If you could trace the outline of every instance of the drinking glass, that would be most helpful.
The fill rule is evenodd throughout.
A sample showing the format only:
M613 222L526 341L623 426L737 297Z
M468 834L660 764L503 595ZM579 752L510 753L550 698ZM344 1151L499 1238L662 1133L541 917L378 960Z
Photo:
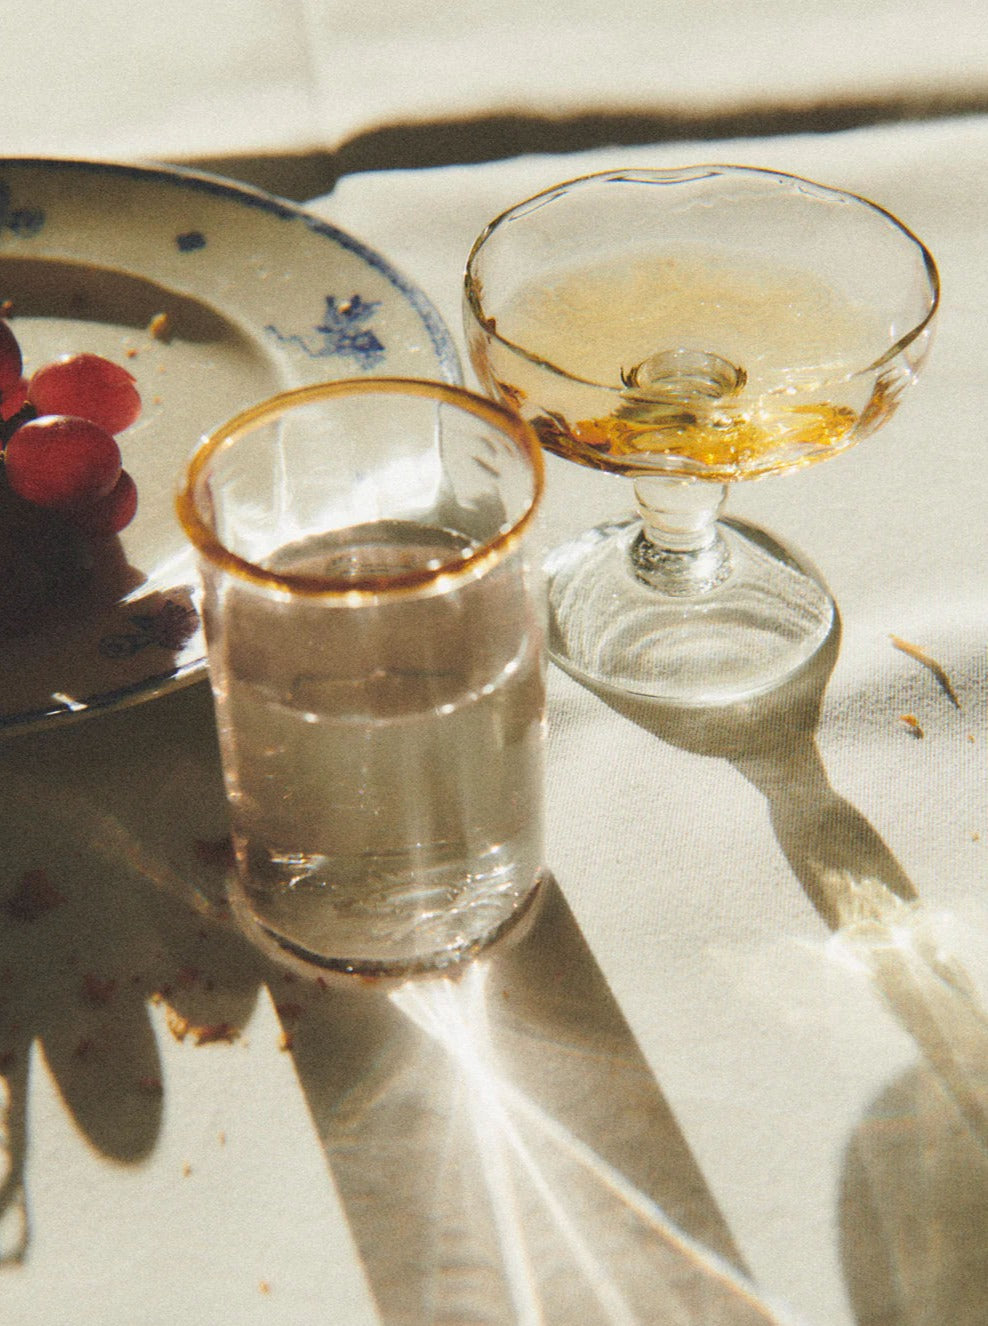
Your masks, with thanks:
M825 641L834 621L834 601L818 573L765 531L720 515L730 483L789 471L838 455L887 421L926 355L939 295L937 268L925 245L893 215L861 197L773 171L709 164L685 169L611 171L566 182L513 207L491 222L473 245L465 275L465 323L472 361L483 389L530 420L545 448L573 462L633 478L637 514L580 534L549 554L549 653L563 668L592 686L689 705L728 703L767 691L800 668Z
M204 627L237 865L231 896L239 920L261 945L326 969L375 976L398 976L446 966L471 955L512 926L534 897L542 865L542 760L544 709L544 611L540 573L529 554L530 532L542 489L542 455L527 424L485 398L451 386L414 380L364 378L290 390L244 412L206 437L193 455L177 499L179 518L199 557Z

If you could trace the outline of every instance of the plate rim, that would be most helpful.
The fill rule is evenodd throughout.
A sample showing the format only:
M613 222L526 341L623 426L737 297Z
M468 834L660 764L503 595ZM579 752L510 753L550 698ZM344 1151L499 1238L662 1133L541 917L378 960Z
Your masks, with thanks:
M80 171L125 179L178 185L228 200L234 205L251 207L282 220L297 220L313 233L336 244L373 268L393 287L418 316L427 333L435 355L437 376L452 385L464 384L461 357L448 327L427 295L384 256L362 240L311 212L306 206L246 182L190 166L68 156L1 155L0 171L30 168L41 172ZM112 690L101 692L77 710L60 705L0 716L0 741L13 736L58 728L155 699L204 679L209 671L205 654L182 664Z
M463 384L463 372L460 356L448 327L427 295L385 257L363 241L332 223L322 219L303 205L245 182L192 167L162 163L140 163L79 157L0 156L0 171L11 168L28 167L44 170L83 170L95 173L109 173L123 178L150 179L168 183L182 182L194 189L254 207L282 219L298 219L313 233L336 242L375 269L406 298L425 326L440 364L450 375L447 379L452 385Z

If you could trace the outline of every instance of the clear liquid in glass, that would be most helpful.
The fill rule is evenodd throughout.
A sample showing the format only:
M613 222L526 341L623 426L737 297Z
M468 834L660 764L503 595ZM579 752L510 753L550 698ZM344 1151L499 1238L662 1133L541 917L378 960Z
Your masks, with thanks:
M239 870L237 906L285 948L328 966L380 974L443 965L476 949L509 925L533 891L542 864L540 815L544 687L540 623L514 553L488 572L447 593L382 596L359 607L292 600L290 630L283 604L240 585L229 586L222 616L226 638L220 666L211 658ZM445 530L390 520L280 550L270 561L281 571L348 576L426 566L466 550L465 540Z

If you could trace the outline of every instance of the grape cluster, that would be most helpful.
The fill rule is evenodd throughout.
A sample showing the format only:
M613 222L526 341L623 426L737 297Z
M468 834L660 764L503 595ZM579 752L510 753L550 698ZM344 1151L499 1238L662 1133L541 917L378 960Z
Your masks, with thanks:
M3 461L2 477L8 489L22 500L65 521L91 538L109 537L121 531L135 515L138 494L132 477L124 470L116 435L139 418L141 399L132 375L111 361L90 353L68 354L37 369L30 377L25 377L21 348L9 324L0 318L0 439Z

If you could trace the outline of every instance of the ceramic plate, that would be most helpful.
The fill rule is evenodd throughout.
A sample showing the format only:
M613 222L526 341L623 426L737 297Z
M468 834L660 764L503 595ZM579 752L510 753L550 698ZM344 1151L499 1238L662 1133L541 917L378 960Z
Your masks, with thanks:
M10 323L23 348L26 373L64 352L92 351L123 364L135 377L144 403L141 419L118 437L125 467L137 481L140 507L130 527L100 550L96 585L81 609L60 614L31 635L0 639L0 732L52 724L158 695L205 673L204 646L193 604L194 566L171 505L179 471L201 434L257 400L288 387L330 378L383 374L461 380L458 359L447 332L427 299L363 244L288 202L224 180L188 171L72 161L0 160L0 301L11 301Z

